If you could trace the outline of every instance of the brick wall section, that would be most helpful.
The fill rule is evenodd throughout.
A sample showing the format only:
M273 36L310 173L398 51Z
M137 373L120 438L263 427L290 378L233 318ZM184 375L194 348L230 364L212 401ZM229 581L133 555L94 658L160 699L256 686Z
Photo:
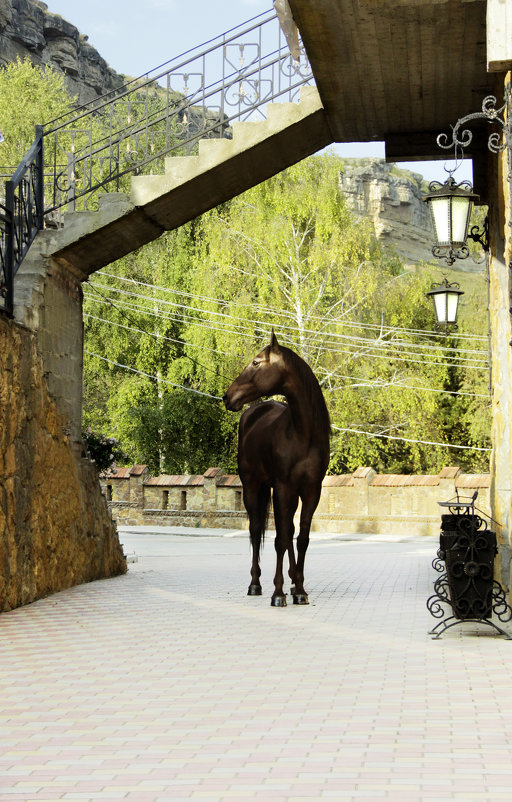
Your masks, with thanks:
M438 475L379 475L370 467L360 467L352 474L325 477L320 503L314 516L312 531L346 534L367 533L385 534L390 533L438 535L441 511L438 502L453 499L457 493L466 498L478 491L477 507L486 515L490 516L489 493L490 475L465 475L456 467L446 467ZM238 476L226 475L218 468L211 468L203 475L173 475L149 476L146 466L137 465L130 468L122 468L114 475L102 481L114 517L120 525L167 525L230 528L247 528L247 519L242 500L242 486ZM268 527L273 528L272 516Z

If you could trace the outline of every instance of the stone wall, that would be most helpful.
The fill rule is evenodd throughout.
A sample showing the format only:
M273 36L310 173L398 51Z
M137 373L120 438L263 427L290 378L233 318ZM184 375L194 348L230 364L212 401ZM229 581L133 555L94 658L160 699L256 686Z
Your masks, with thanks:
M123 573L126 569L126 563L106 501L101 492L95 467L72 442L64 417L50 395L42 360L39 354L36 335L25 327L0 315L0 611L6 611L76 584Z
M457 493L468 499L478 490L477 506L485 515L490 516L489 495L490 475L465 475L456 467L443 469L438 475L378 475L372 468L359 468L353 474L325 477L321 499L313 520L312 531L346 534L375 533L435 535L439 533L441 509L437 502L453 499ZM150 477L146 465L120 469L115 475L101 480L112 512L120 526L159 526L163 525L232 528L247 528L247 518L242 501L242 486L238 476L227 476L217 468L210 469L203 475L168 476ZM274 526L271 515L268 528Z

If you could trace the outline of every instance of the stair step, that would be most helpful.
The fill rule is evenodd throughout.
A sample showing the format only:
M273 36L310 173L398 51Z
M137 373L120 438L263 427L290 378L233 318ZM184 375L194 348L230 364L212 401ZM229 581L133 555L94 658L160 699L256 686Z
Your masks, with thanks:
M317 87L314 85L305 85L300 88L300 103L306 103L310 102L321 105L320 98Z
M233 139L203 139L199 141L199 158L201 166L206 169L230 158L235 150Z
M233 136L233 141L236 143L243 141L249 146L258 142L261 141L262 137L268 135L264 123L267 121L261 120L257 122L241 121L236 121L232 124Z
M165 175L179 183L196 172L199 159L195 154L190 156L171 156L165 158Z
M322 107L316 87L302 87L300 94L300 102L272 103L267 104L267 119L262 119L256 122L246 121L235 121L232 125L233 139L215 138L199 140L198 156L180 156L165 158L165 174L158 176L138 176L132 177L131 201L137 206L142 206L158 196L170 191L203 173L227 161L236 155L240 154L291 125L295 124Z

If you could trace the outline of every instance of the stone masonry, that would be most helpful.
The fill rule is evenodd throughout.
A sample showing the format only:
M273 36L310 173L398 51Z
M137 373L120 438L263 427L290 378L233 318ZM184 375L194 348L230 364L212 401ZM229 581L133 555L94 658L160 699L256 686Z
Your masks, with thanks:
M439 531L441 509L437 502L453 499L457 494L466 499L478 491L477 506L485 515L490 516L489 499L490 475L465 475L456 467L446 467L438 475L378 475L371 467L360 467L352 475L328 476L324 479L322 496L313 520L312 531L346 534L376 533L381 534L402 533L406 534L437 535ZM226 475L218 468L211 468L203 475L165 475L151 477L145 465L120 468L114 475L101 480L113 517L124 526L163 525L232 528L247 528L247 518L242 500L242 486L238 475ZM268 527L273 528L272 515Z
M64 417L50 394L35 334L21 325L0 315L0 502L0 612L12 609L73 585L126 572L126 563L113 521L101 492L95 467L72 442Z

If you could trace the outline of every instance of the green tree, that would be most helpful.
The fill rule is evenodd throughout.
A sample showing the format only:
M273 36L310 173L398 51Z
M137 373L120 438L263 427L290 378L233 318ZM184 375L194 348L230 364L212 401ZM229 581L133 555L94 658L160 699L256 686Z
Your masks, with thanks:
M424 296L431 280L430 273L406 271L398 257L380 247L368 222L353 218L339 190L338 175L342 163L334 157L313 157L290 169L109 268L112 278L101 274L92 280L87 302L89 313L110 320L106 336L104 323L88 319L87 340L95 354L109 354L110 364L90 357L91 401L97 410L101 397L103 419L110 422L108 432L138 459L168 471L205 469L214 463L230 471L235 467L236 416L224 413L218 399L249 358L267 342L272 325L282 341L301 353L311 364L323 386L333 423L331 471L348 472L363 463L382 471L405 472L438 470L443 464L456 462L466 468L485 464L485 452L448 451L438 442L485 446L485 417L477 414L486 405L477 388L485 371L470 370L473 360L484 366L477 346L455 339L451 343L429 332L433 321ZM141 372L129 374L114 361ZM110 295L107 302L98 293Z
M1 144L0 157L2 166L16 168L35 138L35 127L64 113L76 102L76 98L70 95L64 83L64 76L48 66L44 68L32 64L28 58L22 61L18 58L16 62L12 62L0 69L0 127L5 141Z
M226 469L233 469L235 463L233 450L235 422L226 417L219 399L215 397L220 386L216 378L216 369L203 353L203 347L185 343L190 290L190 258L194 249L195 225L189 224L163 237L98 274L85 286L85 305L86 340L84 424L92 427L95 420L101 420L106 432L120 440L132 460L147 462L153 472L199 471L199 463L217 464Z

